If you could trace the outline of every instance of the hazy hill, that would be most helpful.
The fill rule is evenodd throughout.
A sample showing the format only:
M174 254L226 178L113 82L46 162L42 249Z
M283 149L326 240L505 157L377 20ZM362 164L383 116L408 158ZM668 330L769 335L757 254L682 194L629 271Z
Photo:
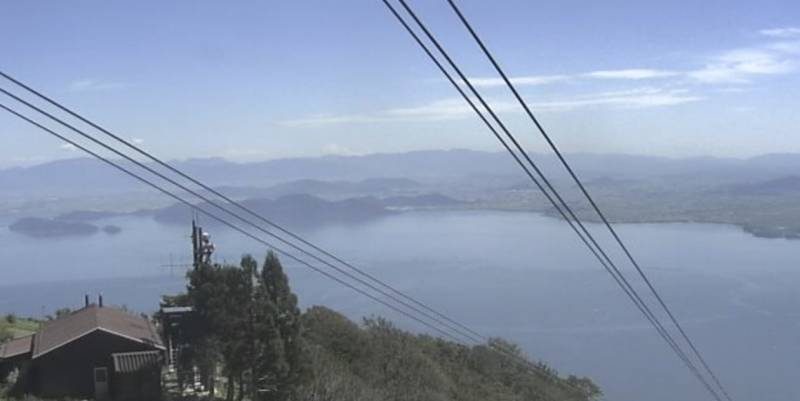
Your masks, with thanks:
M388 215L394 213L386 208L381 202L374 198L354 198L338 201L329 201L309 195L288 195L275 199L249 199L241 201L242 205L264 216L270 216L275 222L293 227L299 227L314 226L335 223L355 223ZM187 224L191 219L191 210L183 204L177 204L156 211L152 214L157 221L170 224ZM207 204L203 203L200 206L208 210L222 213ZM214 225L213 220L208 221Z
M733 185L725 189L733 193L751 195L776 195L790 193L800 193L800 176L794 175L752 183Z
M361 156L329 156L313 158L293 158L247 163L237 163L214 158L173 161L174 165L209 184L217 186L251 186L263 188L294 180L345 181L359 181L379 177L392 177L423 182L448 181L464 177L510 176L520 178L519 170L505 153L462 150L433 150L391 154L373 154ZM760 156L749 159L715 158L692 158L676 159L659 157L611 154L570 154L568 158L578 173L586 179L609 177L620 179L640 179L656 177L680 177L694 179L702 178L729 181L752 181L794 174L800 170L800 154L777 154ZM102 193L137 190L144 188L141 184L100 162L90 159L72 159L52 162L30 167L0 170L0 194L46 194L50 196ZM564 176L556 160L552 155L532 154L533 159L541 163L543 170L558 177ZM392 182L395 188L414 184L410 182ZM291 185L319 186L318 182L310 181L304 184L299 182ZM365 180L360 186L367 187L374 183ZM290 185L285 191L294 191Z
M256 209L268 216L292 225L305 225L361 221L390 213L387 208L452 207L532 211L552 214L552 208L504 153L461 150L434 150L403 153L283 159L252 163L235 163L219 159L199 159L174 162L176 166L236 199L250 199ZM798 238L800 234L800 154L773 154L744 159L699 157L679 159L645 156L609 154L572 154L567 157L608 216L614 222L677 222L686 221L735 224L759 236ZM69 221L94 220L103 213L162 208L172 201L97 162L86 159L73 159L24 168L0 170L0 217L11 219L27 216L49 217L78 210L101 210L68 216ZM565 198L578 205L578 214L595 221L597 217L587 209L574 185L553 156L534 154L534 158ZM186 223L191 215L182 206L156 213L160 221ZM314 196L283 199L279 198L298 195Z
M288 181L303 179L356 181L377 177L398 177L410 179L437 179L486 172L508 172L507 163L498 163L501 158L498 153L460 151L429 151L392 154L377 154L362 156L330 156L314 158L291 158L249 163L236 163L218 159L197 159L171 162L174 166L212 185L251 186L265 187ZM46 193L56 195L131 190L143 187L132 179L98 161L83 158L57 161L30 167L0 170L0 192Z
M422 189L425 185L413 180L405 178L369 178L359 181L347 181L343 180L327 181L316 179L302 179L285 182L261 189L251 189L251 191L256 192L263 197L277 197L296 194L309 194L327 198L349 197L367 195L382 195L400 193Z
M451 207L464 204L465 202L437 193L428 194L413 196L394 196L381 199L382 203L389 207L423 208L440 207Z

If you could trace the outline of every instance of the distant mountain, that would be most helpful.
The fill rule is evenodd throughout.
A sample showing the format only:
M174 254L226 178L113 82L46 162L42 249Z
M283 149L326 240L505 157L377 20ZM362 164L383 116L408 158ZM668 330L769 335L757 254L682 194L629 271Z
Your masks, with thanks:
M306 179L296 180L278 184L270 187L261 192L272 197L296 194L309 194L319 196L334 197L350 195L373 195L388 194L400 192L406 192L411 190L423 188L424 185L416 181L405 178L370 178L359 181L325 181L314 179Z
M460 205L464 202L436 193L411 196L401 196L378 198L370 196L349 198L341 200L329 201L312 195L302 194L287 195L274 199L262 198L241 200L242 205L280 224L295 227L318 226L337 223L341 224L362 222L396 213L395 208L411 208L450 207ZM192 213L186 205L176 204L169 207L153 211L152 215L156 221L168 224L187 224L191 219ZM212 211L217 211L211 206L202 202L199 206Z
M82 222L94 221L107 218L118 216L124 213L101 211L89 211L79 210L61 214L56 217L56 219L61 221Z
M428 208L433 207L450 207L464 204L465 202L443 195L436 193L428 194L412 196L399 196L389 197L381 199L381 202L388 207Z
M270 199L250 199L241 201L242 205L282 225L287 225L291 227L306 227L337 223L356 223L392 214L378 199L369 197L355 198L338 201L329 201L310 195L287 195L274 200ZM177 204L166 208L155 211L152 216L159 222L170 224L187 224L191 219L191 212L187 206L181 204ZM210 205L204 203L199 205L207 210L218 212Z
M246 186L263 188L290 181L311 179L330 181L334 180L362 181L361 186L382 185L386 183L370 181L376 177L399 177L393 184L402 186L414 184L400 180L430 180L496 171L508 171L506 163L497 163L501 155L493 153L461 150L446 151L426 151L392 154L375 154L363 156L329 156L314 158L295 158L246 163L238 163L217 159L193 159L182 161L172 161L171 164L210 185L219 186ZM30 167L0 170L0 194L45 194L51 196L64 196L104 194L147 189L144 185L101 162L91 159L82 158L56 161Z
M426 183L450 181L467 177L509 176L519 178L521 173L505 153L464 150L432 150L390 154L374 154L359 156L329 156L313 158L292 158L246 163L237 163L216 158L173 161L172 164L208 184L216 186L265 188L281 184L275 190L284 194L306 192L309 188L319 191L326 191L325 185L314 181L361 181L359 190L367 189L371 186L400 188L416 184L404 180ZM607 177L618 179L637 179L657 177L702 178L733 181L762 180L793 174L800 170L800 154L773 154L744 159L702 157L677 159L660 157L614 154L571 154L567 156L577 173L586 180ZM16 195L35 194L55 196L106 194L145 189L143 185L100 162L90 159L72 159L52 162L30 167L0 170L0 195ZM567 178L557 160L552 155L532 154L533 158L545 172L557 179ZM397 182L370 181L376 177L397 177Z
M774 173L792 171L800 171L800 154L792 153L775 153L771 154L766 154L747 159L745 163L749 166L756 169L763 169Z
M770 180L753 183L733 185L726 188L729 192L737 194L748 195L777 195L791 193L800 193L800 176L792 175Z

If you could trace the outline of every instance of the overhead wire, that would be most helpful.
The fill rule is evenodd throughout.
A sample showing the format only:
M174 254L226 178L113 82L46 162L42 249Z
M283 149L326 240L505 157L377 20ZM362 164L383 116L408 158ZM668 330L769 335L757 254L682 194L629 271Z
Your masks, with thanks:
M274 228L340 264L408 301L418 306L466 332L481 339L486 340L485 336L433 308L427 304L412 297L365 271L342 259L267 218L261 214L198 180L132 143L129 141L81 115L53 99L0 70L1 76L32 94L119 142L163 167L218 197L264 223Z
M208 211L200 205L191 202L132 171L120 164L106 157L59 133L1 103L0 108L76 148L92 156L118 170L153 188L186 206L201 213L226 226L264 245L278 253L319 273L407 317L429 328L450 339L459 343L463 340L442 329L403 310L324 270L319 268L287 251L245 230L213 212Z
M733 401L725 387L718 378L687 333L650 280L612 225L597 204L555 143L542 126L496 59L456 4L454 0L446 0L451 8L485 55L530 119L590 204L592 208L600 218L612 236L636 270L669 318L718 387L728 401Z
M641 299L631 292L630 286L624 278L619 276L608 264L613 261L606 262L608 257L603 258L578 229L573 222L553 199L551 195L547 192L522 161L499 134L495 128L486 118L471 99L464 92L454 79L405 21L391 4L384 0L384 2L392 13L421 47L479 117L527 175L556 209L611 276L638 308L657 329L661 335L664 330L658 322L653 320L652 314L643 303ZM685 358L682 352L672 340L668 338L668 342L674 350Z
M42 109L4 89L0 87L0 92L22 104L32 109L100 146L129 161L139 167L181 189L223 212L277 240L341 273L380 294L428 318L453 330L463 336L473 341L481 342L472 336L425 312L420 310L345 270L325 260L270 231L265 229L223 206L218 204L209 198L192 189L187 187L141 162L117 150L70 124Z
M634 289L622 274L567 204L520 145L465 75L461 71L426 27L404 0L398 0L433 44L476 97L515 146L522 154L541 179L559 201L561 208L537 181L520 161L518 157L509 147L470 99L431 52L388 1L383 2L452 84L501 143L556 209L569 224L629 297L651 323L666 342L716 399L719 399L715 392L700 374L693 364ZM597 252L587 241L572 223L571 216L592 244L597 247ZM569 213L570 217L566 216L561 207Z
M164 180L178 187L211 205L240 220L262 232L275 238L307 256L311 257L355 281L419 314L476 343L481 343L485 341L488 347L538 375L550 377L525 358L496 345L488 338L482 335L474 336L459 330L383 291L341 269L270 232L248 221L237 214L218 205L204 196L163 175L144 164L128 156L92 137L84 132L4 89L0 87L0 92L34 110L54 121L118 155ZM458 343L462 340L439 328L368 293L311 265L306 261L300 259L284 250L237 227L232 227L237 231L259 242L278 250L282 254L333 279L386 306L442 334ZM179 198L137 175L130 172L113 162L62 136L1 104L1 108L92 155L140 180L188 206L210 217L215 220L220 221L220 217L198 206ZM583 393L583 389L563 383L571 391ZM231 223L224 220L224 224L230 227ZM96 124L87 121L91 126Z

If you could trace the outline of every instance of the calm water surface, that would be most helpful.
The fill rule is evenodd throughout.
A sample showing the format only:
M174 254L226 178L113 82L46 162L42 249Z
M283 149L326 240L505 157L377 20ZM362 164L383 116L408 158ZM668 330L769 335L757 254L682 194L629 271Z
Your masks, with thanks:
M561 372L590 376L600 384L609 400L630 401L708 400L708 396L658 337L563 222L532 214L495 212L414 212L350 226L330 226L304 232L305 237L488 335L506 337L522 345L529 354L550 363ZM786 401L800 400L800 388L795 384L800 371L800 241L755 238L731 226L691 224L642 224L617 227L674 311L737 400ZM107 302L142 311L155 310L160 294L180 291L184 285L182 268L162 265L186 263L190 258L187 227L164 226L147 219L125 217L101 222L119 225L124 231L117 235L98 234L84 238L32 239L9 232L3 223L0 232L0 312L42 316L64 306L81 306L82 294L103 292ZM354 318L381 314L412 330L421 328L308 269L286 262L295 289L304 305L323 304L342 311ZM218 249L217 262L235 262L246 252L262 259L266 249L234 232L221 228L210 229ZM617 254L618 263L645 293L632 268ZM601 226L591 226L594 231L612 246Z

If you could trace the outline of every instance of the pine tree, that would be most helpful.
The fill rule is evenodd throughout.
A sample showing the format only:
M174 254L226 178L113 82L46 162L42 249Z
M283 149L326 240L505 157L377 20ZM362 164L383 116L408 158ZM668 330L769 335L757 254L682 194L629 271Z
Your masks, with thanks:
M218 295L222 315L218 316L214 326L214 332L218 336L222 352L223 367L228 378L227 400L233 400L233 384L235 380L240 380L252 365L253 344L252 339L252 331L253 273L257 268L257 262L247 254L242 259L240 266L224 266L219 270L224 292Z
M194 309L195 317L193 321L193 329L189 331L190 354L185 355L188 364L196 364L200 370L209 391L213 396L215 389L213 380L216 363L221 353L221 345L219 340L217 323L220 317L224 315L224 309L220 300L225 294L224 282L221 278L220 267L207 264L201 264L195 269L188 273L189 283L187 287L187 294Z
M255 332L259 349L257 363L254 367L254 386L260 390L253 396L256 400L282 400L291 399L297 387L301 382L306 373L303 342L301 336L301 323L297 297L291 290L288 279L278 258L273 252L269 252L262 267L259 277L258 287L255 292Z

